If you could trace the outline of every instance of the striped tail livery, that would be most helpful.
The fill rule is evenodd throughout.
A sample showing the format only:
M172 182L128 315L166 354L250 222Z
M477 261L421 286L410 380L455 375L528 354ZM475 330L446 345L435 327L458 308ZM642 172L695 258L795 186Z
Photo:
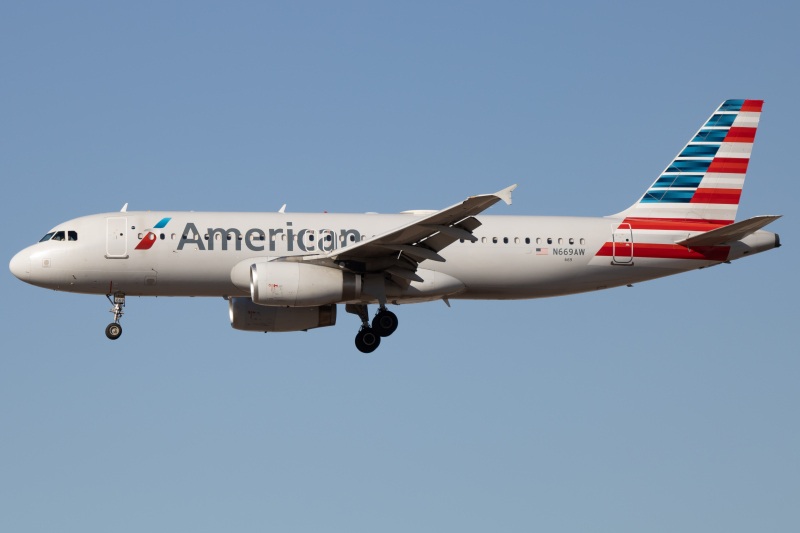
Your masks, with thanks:
M664 222L672 221L705 223L716 225L726 225L734 222L761 113L763 100L727 100L718 108L667 167L636 204L618 215L638 219L659 219Z

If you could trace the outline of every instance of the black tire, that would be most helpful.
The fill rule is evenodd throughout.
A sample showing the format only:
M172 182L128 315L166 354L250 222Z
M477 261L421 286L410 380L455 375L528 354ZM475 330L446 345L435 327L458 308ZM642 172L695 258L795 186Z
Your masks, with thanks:
M119 338L122 332L121 325L116 323L110 323L106 328L105 333L108 338L112 340L115 340Z
M363 353L370 353L377 349L380 344L381 337L375 333L372 329L367 327L360 330L356 336L355 341L357 349Z
M380 337L387 337L394 333L398 326L398 318L392 311L384 310L376 314L372 321L372 328Z

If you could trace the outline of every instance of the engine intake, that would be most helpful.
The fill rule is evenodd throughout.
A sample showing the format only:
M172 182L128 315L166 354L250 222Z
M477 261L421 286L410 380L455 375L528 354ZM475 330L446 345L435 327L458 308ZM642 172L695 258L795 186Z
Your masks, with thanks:
M316 306L359 299L361 295L361 276L332 268L293 262L282 262L273 261L253 264L250 270L250 289L252 301L257 304L267 306L301 307Z
M231 325L234 329L246 331L277 332L303 331L323 327L333 326L336 322L337 309L336 304L311 307L272 307L254 304L250 298L244 297L229 298L229 309Z

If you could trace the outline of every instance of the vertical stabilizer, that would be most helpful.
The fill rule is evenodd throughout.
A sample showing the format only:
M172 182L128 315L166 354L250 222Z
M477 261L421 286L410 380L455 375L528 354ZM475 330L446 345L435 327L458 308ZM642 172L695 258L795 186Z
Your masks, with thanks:
M641 219L659 219L663 221L692 221L716 224L731 224L735 219L763 103L761 100L727 100L716 111L668 166L637 203L613 217Z

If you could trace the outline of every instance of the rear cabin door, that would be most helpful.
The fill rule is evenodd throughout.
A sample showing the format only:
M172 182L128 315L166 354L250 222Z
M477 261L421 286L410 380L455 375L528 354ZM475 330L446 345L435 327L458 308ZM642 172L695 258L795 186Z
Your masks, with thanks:
M109 217L107 220L107 258L123 258L127 257L127 217Z
M633 244L632 229L630 223L623 223L613 232L613 261L620 264L631 263L633 256Z

